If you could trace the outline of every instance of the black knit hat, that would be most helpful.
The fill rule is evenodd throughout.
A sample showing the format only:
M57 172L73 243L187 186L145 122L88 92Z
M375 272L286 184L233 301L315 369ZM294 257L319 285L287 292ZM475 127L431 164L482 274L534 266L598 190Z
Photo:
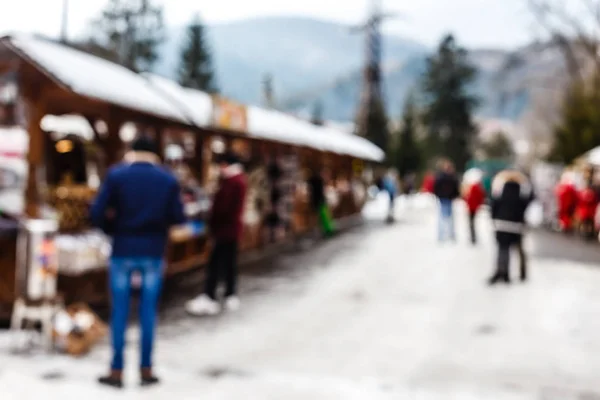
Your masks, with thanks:
M152 153L157 155L159 154L158 147L155 142L151 139L145 136L141 136L133 141L131 148L133 151L146 152Z

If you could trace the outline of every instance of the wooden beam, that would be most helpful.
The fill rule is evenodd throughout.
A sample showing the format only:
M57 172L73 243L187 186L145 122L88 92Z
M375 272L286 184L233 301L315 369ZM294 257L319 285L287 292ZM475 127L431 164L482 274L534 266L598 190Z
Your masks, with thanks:
M28 164L28 171L27 182L25 192L25 213L28 218L40 218L41 214L40 207L42 203L40 184L40 174L43 170L46 137L40 126L41 121L46 112L45 99L42 94L44 92L40 92L36 97L32 92L25 96L25 103L28 115L27 128L29 135L29 149L27 158Z

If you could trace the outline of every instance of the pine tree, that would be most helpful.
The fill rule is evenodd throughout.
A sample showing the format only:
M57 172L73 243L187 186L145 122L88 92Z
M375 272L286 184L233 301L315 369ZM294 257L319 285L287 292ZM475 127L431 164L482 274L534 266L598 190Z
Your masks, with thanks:
M389 128L387 115L383 103L380 101L375 101L366 111L367 115L363 123L357 123L357 134L366 138L386 152L386 163L390 163L393 158L393 152L389 143Z
M481 144L480 148L487 159L492 159L511 160L515 155L513 146L511 142L504 132L499 131L493 135L491 139Z
M468 62L466 50L459 46L452 35L448 35L441 41L436 54L427 60L427 70L423 80L423 86L425 105L424 122L427 127L427 147L434 155L447 157L453 161L458 169L462 170L470 159L473 145L476 138L476 128L472 119L472 114L478 103L477 98L467 93L467 89L476 77L476 69Z
M320 126L324 125L323 112L323 106L322 102L318 101L315 105L313 109L313 112L311 120L312 124L319 126Z
M418 172L421 166L421 152L419 144L417 141L416 134L418 119L417 110L412 96L409 96L404 108L402 125L396 135L397 146L394 156L394 164L401 178L404 178L407 174Z
M179 81L182 86L205 91L211 93L215 93L218 91L212 62L212 58L205 32L205 29L199 16L197 14L194 19L187 29L187 37L181 53L181 59L179 69Z
M569 164L584 153L600 145L600 77L594 77L588 82L575 82L565 95L561 119L554 132L554 141L552 150L549 156L550 160Z
M102 43L110 54L115 54L118 62L122 65L136 72L150 71L159 58L159 46L164 40L164 30L163 11L162 7L153 4L152 0L109 0L101 15L94 23L95 30L92 40L96 43Z

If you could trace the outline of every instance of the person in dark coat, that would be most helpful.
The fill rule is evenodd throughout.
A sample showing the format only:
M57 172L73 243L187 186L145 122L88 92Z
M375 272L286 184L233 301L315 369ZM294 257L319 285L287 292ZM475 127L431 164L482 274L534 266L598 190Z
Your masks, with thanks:
M157 308L162 285L164 258L170 227L185 223L185 217L179 185L175 177L159 165L158 148L150 139L140 138L133 143L131 152L127 154L124 163L113 168L109 171L91 210L91 219L94 225L103 230L113 238L112 252L109 270L109 278L112 309L110 322L113 348L113 356L110 375L99 378L101 384L119 388L123 387L122 374L124 363L125 332L127 327L132 274L139 273L142 280L140 310L141 340L141 385L151 385L159 382L152 372L152 356Z
M310 204L313 211L318 217L322 230L326 237L332 236L334 232L333 224L327 203L325 193L325 181L320 173L316 169L311 171L311 174L307 181L310 197Z
M518 250L520 257L520 279L524 282L527 278L527 261L522 241L526 226L525 221L525 213L534 196L531 186L525 176L516 171L503 171L496 176L492 185L492 216L498 248L498 256L495 272L489 280L489 284L493 285L500 282L510 283L509 265L510 261L510 249L515 246Z
M444 161L435 179L434 186L434 195L438 198L440 206L440 215L438 235L439 241L444 241L448 236L452 241L456 240L453 213L453 202L460 196L459 186L459 182L454 171L454 167L450 161Z
M239 243L241 239L243 230L243 216L247 191L247 180L242 166L237 156L232 153L227 153L220 157L221 179L219 188L213 199L213 202L208 221L209 234L215 239L207 268L204 293L186 303L186 311L193 315L217 315L221 310L221 306L216 297L216 291L220 277L224 277L226 286L225 299L226 310L233 311L239 309L240 303L237 293L237 258Z

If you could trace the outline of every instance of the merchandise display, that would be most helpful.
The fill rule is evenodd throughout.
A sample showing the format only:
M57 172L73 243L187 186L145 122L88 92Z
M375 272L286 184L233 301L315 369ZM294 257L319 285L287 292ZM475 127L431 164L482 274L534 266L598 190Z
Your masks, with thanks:
M110 239L100 232L94 231L90 231L85 233L75 235L65 234L58 235L55 240L55 244L58 255L59 273L67 275L80 275L94 270L103 269L108 266L111 248Z

